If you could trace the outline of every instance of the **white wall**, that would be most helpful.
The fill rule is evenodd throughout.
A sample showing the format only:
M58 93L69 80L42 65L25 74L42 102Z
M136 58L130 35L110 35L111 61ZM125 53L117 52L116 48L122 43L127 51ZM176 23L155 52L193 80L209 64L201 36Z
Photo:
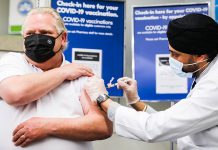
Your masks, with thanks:
M1 17L0 26L0 36L8 33L8 20L9 16L8 18L9 14L9 0L0 0L0 19ZM1 51L0 52L0 58L7 52ZM0 41L0 44L4 44L4 41Z
M9 0L0 0L0 19L1 17L0 22L0 35L3 34L7 34L8 32L8 23L9 7ZM1 40L0 43L2 42Z
M0 51L0 59L5 53L6 55L6 52Z

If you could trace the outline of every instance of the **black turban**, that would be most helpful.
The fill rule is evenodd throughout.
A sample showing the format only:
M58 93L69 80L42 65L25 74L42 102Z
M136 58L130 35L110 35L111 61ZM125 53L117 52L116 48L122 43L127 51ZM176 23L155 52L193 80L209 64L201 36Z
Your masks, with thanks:
M197 55L208 54L214 51L218 51L218 24L211 18L205 15L199 14L193 13L195 14L189 14L181 18L178 18L169 22L167 31L167 35L169 43L175 50L185 53L193 55Z

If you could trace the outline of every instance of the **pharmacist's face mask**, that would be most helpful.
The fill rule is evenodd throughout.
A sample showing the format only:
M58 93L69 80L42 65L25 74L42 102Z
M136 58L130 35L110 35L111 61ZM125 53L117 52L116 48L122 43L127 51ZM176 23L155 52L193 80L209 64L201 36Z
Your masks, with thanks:
M204 61L188 64L184 64L181 62L171 57L170 56L169 61L170 66L173 70L178 76L188 78L192 78L194 73L198 72L200 70L206 66L208 63L209 65L209 62L205 65L200 68L199 68L196 70L192 72L184 72L183 69L184 66L188 66L195 65L202 62L206 61L209 59L202 60Z
M55 44L56 39L63 33L60 33L56 38L51 36L40 34L34 34L26 37L24 43L26 49L25 54L32 60L38 63L42 63L52 58L55 54L61 50L62 46L61 46L57 52L55 52L53 51Z

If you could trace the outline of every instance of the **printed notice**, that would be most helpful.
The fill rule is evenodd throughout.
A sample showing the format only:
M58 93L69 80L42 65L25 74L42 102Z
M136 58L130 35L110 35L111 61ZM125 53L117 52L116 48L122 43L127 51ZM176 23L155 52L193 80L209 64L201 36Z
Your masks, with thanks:
M68 33L77 34L93 35L102 36L114 36L113 30L115 22L117 22L115 20L119 18L119 7L111 4L99 3L93 3L93 1L84 1L74 0L68 1L58 0L56 1L57 9L56 7L57 12L61 14L66 27L67 27L68 31Z
M189 6L187 5L188 6L184 6L166 7L168 8L160 7L156 7L158 8L153 7L149 7L146 9L141 8L134 11L134 21L140 23L140 22L145 26L137 31L136 34L138 36L145 36L144 40L147 42L167 41L166 34L166 32L169 20L175 19L183 16L190 13L202 13L206 15L208 14L208 6L206 5Z
M102 77L102 50L96 49L89 49L77 48L73 48L72 51L72 61L75 62L79 63L85 66L90 67L97 76Z
M167 54L157 54L156 57L156 93L159 94L173 94L182 93L186 93L188 89L187 82L188 82L187 78L183 78L176 75L170 67L169 64L169 55Z

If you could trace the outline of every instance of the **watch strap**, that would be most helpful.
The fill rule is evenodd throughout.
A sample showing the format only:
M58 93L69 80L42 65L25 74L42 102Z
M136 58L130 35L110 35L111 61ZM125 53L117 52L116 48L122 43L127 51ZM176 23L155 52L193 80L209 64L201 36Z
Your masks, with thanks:
M110 98L110 96L106 94L101 94L97 97L97 101L96 99L98 105L99 105L100 108L100 104Z

